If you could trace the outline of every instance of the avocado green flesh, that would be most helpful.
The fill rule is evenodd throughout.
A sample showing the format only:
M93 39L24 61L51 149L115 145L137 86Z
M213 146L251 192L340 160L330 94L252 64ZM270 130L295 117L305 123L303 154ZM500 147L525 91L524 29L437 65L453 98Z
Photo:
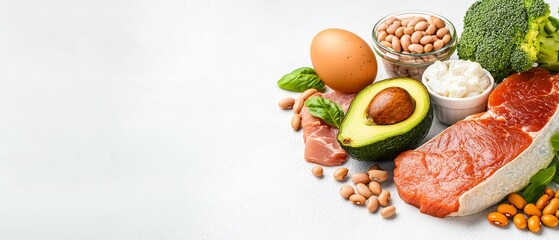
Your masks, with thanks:
M352 102L341 126L337 138L340 144L348 153L353 158L358 160L375 161L391 160L398 154L403 151L417 147L428 133L433 120L433 116L428 93L422 83L416 80L407 78L393 78L374 83L361 91ZM415 109L411 116L405 120L401 122L389 125L369 125L366 115L367 109L372 98L379 92L389 87L400 87L406 90L413 98L415 102Z

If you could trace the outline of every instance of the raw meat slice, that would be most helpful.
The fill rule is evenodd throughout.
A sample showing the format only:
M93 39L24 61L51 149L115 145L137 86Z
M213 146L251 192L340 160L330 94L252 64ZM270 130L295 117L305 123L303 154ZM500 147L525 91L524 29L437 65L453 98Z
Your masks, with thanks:
M325 166L335 166L343 164L347 158L347 154L340 146L336 139L338 129L325 124L322 120L311 115L306 107L303 107L301 112L302 118L303 136L305 144L305 160ZM356 94L345 94L337 92L332 92L325 94L317 93L316 96L321 96L337 103L346 111Z
M401 198L406 202L419 208L421 212L439 217L468 215L481 211L503 199L509 193L518 191L527 185L529 178L539 170L547 166L552 161L553 151L548 140L559 127L559 115L557 108L559 101L559 78L551 76L547 71L540 69L533 69L528 72L512 75L500 84L490 95L488 104L489 110L485 113L473 115L448 128L415 150L403 152L395 160L394 180Z

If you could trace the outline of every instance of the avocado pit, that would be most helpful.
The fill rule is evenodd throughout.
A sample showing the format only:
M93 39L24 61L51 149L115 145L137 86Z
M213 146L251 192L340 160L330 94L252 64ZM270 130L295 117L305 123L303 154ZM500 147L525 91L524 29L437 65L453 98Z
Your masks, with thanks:
M415 109L415 102L413 98L406 90L400 87L389 87L380 91L373 97L368 106L366 115L367 121L370 125L374 124L379 125L388 125L401 122L409 118L413 113Z

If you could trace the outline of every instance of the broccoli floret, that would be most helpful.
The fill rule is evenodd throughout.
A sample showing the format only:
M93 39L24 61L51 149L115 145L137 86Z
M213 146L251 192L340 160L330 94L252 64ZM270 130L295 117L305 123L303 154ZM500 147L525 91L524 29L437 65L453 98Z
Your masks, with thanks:
M550 15L549 5L543 0L480 0L471 5L464 17L464 29L458 44L458 55L460 59L466 59L478 62L491 73L497 82L501 82L504 78L515 72L527 71L537 63L542 67L555 71L559 71L559 21Z

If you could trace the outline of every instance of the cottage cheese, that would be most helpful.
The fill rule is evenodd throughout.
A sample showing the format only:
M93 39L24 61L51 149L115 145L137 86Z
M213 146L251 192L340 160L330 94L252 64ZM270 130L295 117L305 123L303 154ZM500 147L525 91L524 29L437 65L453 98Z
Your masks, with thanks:
M479 63L465 60L458 60L445 63L438 61L425 70L424 74L427 85L432 91L442 96L454 98L464 98L479 95L490 86L490 80Z

